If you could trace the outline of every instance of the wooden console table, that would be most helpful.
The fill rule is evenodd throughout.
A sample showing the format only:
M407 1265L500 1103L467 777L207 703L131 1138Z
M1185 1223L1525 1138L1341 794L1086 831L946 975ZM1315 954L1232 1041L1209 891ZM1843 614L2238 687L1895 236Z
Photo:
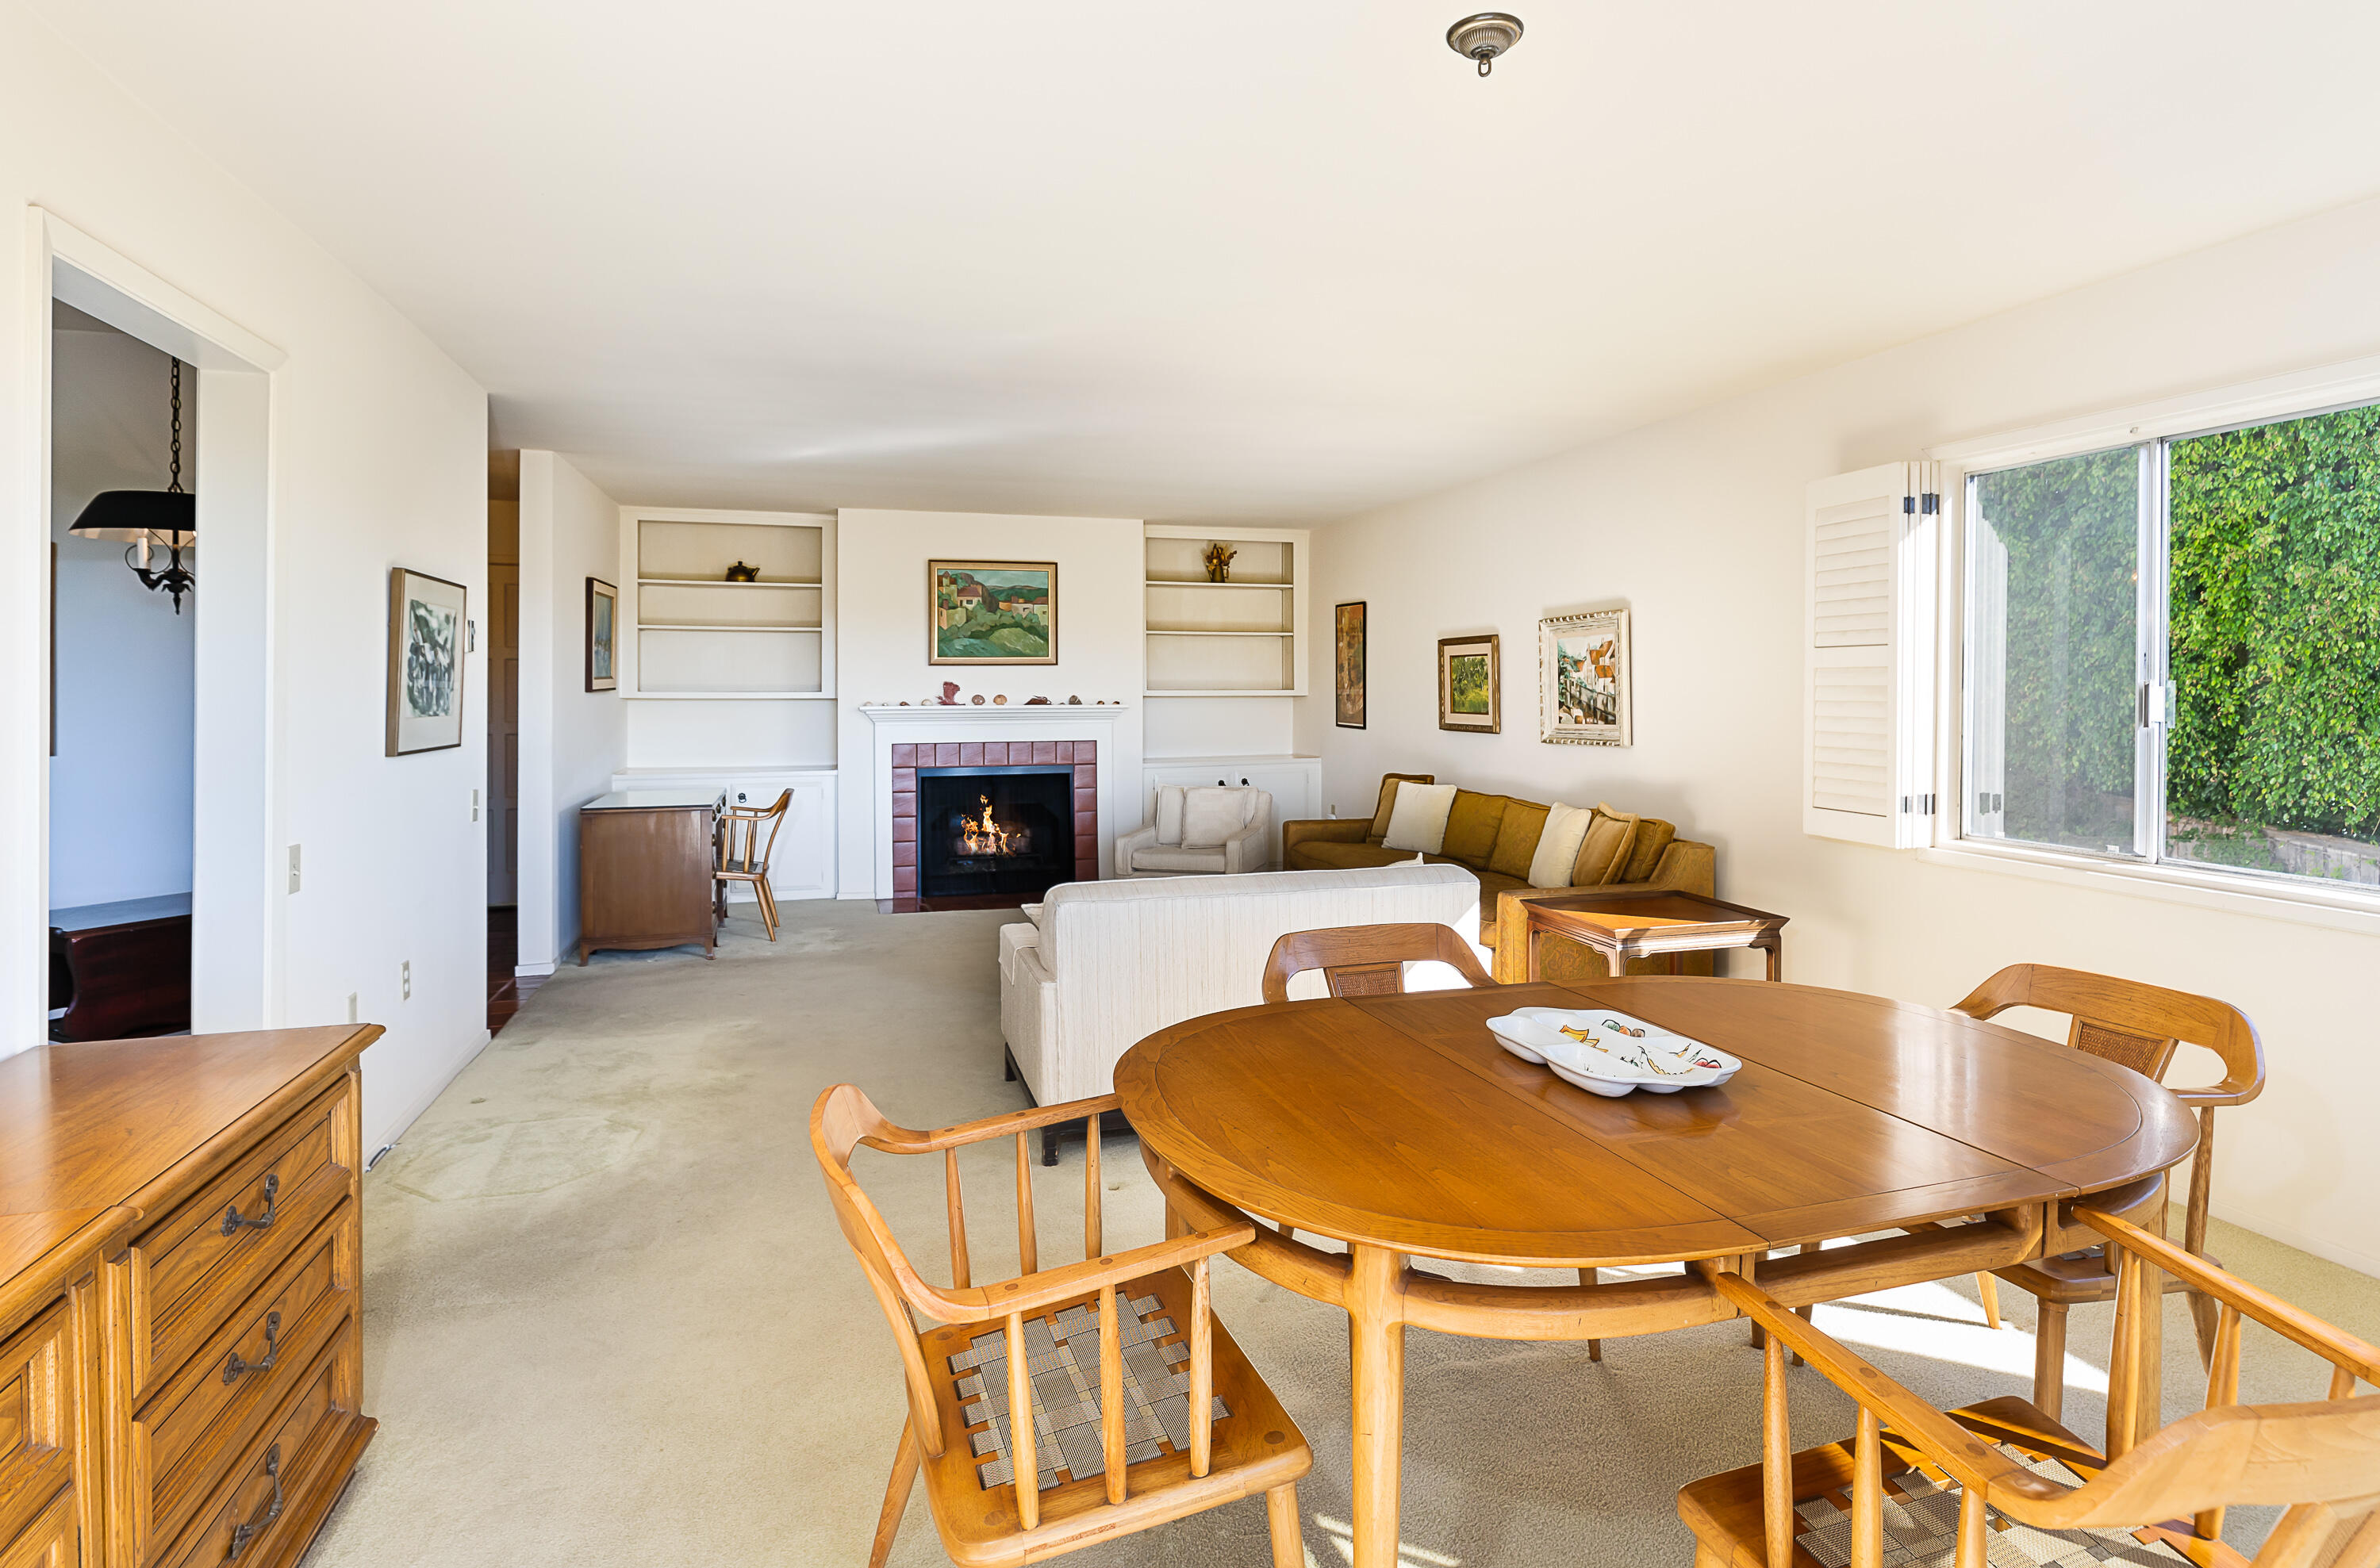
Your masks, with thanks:
M181 893L50 911L50 1007L66 1009L51 1022L50 1035L59 1041L89 1041L184 1031L190 1027L191 951L191 895Z
M1538 942L1549 935L1575 941L1602 955L1612 976L1626 975L1626 964L1633 959L1666 956L1675 975L1680 954L1742 947L1766 951L1767 981L1780 981L1781 931L1789 918L1689 892L1669 889L1615 889L1524 901L1527 921L1523 946L1525 982L1539 981Z
M376 1025L42 1045L0 1062L0 1376L8 1441L0 1444L0 1562L57 1568L106 1563L124 1568L289 1568L309 1547L377 1426L361 1413L359 1052L382 1032Z
M579 807L580 933L577 945L582 968L594 949L650 949L700 944L707 959L713 957L717 932L713 902L715 824L721 802L717 795L699 791L631 790L601 795Z

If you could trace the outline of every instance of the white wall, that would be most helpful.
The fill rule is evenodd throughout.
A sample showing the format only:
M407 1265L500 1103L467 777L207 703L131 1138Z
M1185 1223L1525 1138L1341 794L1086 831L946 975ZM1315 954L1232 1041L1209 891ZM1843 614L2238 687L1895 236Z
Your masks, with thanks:
M468 659L463 746L399 759L383 756L387 572L398 563L468 585L472 619L485 621L486 397L469 378L382 298L60 41L20 0L0 0L0 203L15 231L0 256L0 1048L38 1040L43 1009L48 507L42 402L48 319L35 202L278 350L279 367L255 380L270 401L261 582L216 582L212 592L262 623L269 682L248 696L263 704L245 889L272 902L266 935L244 1015L267 1025L343 1022L349 995L389 1032L364 1058L366 1145L393 1138L485 1041L483 835L468 806L485 777L482 664ZM289 843L304 845L304 890L287 895L281 870ZM412 962L412 998L400 999L399 964Z
M1111 782L1126 786L1123 800L1140 800L1145 554L1141 522L1128 519L846 510L840 513L837 533L837 677L841 771L838 787L840 895L846 898L890 897L874 886L873 812L882 782L873 777L874 726L856 710L861 703L917 701L938 694L945 679L959 681L962 697L1005 693L1014 704L1040 694L1062 705L1069 695L1129 705L1115 729L1114 758L1102 746L1101 769L1121 769L1117 780L1103 779L1103 799ZM934 559L1055 561L1058 564L1058 663L1053 666L951 667L928 664L927 561ZM1101 864L1107 863L1113 833L1139 824L1101 822Z
M2368 203L2222 246L1475 483L1318 531L1318 621L1339 600L1369 600L1369 730L1330 726L1330 641L1317 636L1306 720L1325 754L1326 794L1344 814L1369 811L1382 770L1427 770L1474 787L1660 814L1718 846L1720 895L1787 915L1786 977L1948 1006L2003 963L2034 959L2218 995L2242 1007L2261 1027L2272 1074L2260 1102L2223 1115L2215 1202L2228 1219L2380 1273L2380 1149L2362 1126L2380 1090L2380 918L2346 929L1985 871L1803 836L1799 806L1803 504L1807 481L1980 435L2380 352L2380 203ZM1541 616L1613 604L1633 609L1636 744L1623 751L1549 746L1536 738L1536 623ZM1491 739L1435 729L1434 645L1441 635L1491 631L1504 638L1504 733Z
M53 336L51 537L56 548L56 752L50 764L49 905L59 909L191 891L194 630L201 604L187 596L178 616L166 595L145 588L125 563L125 543L79 537L68 531L89 500L103 489L164 489L170 472L170 358L153 347L112 329L60 328ZM184 376L184 484L196 490L197 373Z
M521 626L520 799L518 971L528 974L550 973L579 933L577 807L604 791L625 759L624 721L619 693L585 691L586 580L592 575L617 586L621 555L618 504L551 451L523 451L521 457L519 519Z

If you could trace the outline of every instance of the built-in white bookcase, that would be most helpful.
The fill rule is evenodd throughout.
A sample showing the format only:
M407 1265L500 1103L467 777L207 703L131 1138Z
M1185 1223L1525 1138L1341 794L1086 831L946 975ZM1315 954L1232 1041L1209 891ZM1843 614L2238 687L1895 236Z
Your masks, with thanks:
M1152 697L1281 697L1305 695L1308 533L1305 530L1207 529L1149 524L1145 529L1146 696ZM1209 542L1220 542L1237 550L1226 583L1209 583L1201 559Z
M831 699L833 694L832 595L833 518L816 514L625 508L624 554L632 581L622 585L628 635L621 651L624 694L637 698L683 700ZM726 571L738 561L759 569L756 582L729 582Z

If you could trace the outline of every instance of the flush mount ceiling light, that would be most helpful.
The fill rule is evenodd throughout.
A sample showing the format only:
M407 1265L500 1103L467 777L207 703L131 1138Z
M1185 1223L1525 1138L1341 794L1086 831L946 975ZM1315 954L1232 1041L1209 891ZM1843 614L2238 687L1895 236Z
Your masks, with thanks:
M195 549L195 496L184 490L182 483L182 364L176 357L171 366L171 470L166 490L111 490L95 494L68 530L80 537L128 541L126 562L147 589L167 592L178 616L184 594L194 592L195 575L184 561L184 552ZM152 570L152 547L160 545L165 549L167 563L163 571Z
M1511 14L1491 12L1473 15L1455 22L1447 32L1447 43L1458 54L1476 61L1480 77L1489 76L1493 60L1517 43L1524 30L1522 22Z

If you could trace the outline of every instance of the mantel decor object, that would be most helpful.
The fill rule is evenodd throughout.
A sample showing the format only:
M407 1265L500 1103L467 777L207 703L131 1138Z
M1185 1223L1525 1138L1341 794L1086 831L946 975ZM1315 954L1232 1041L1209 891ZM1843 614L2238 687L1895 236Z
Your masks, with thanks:
M1629 611L1623 609L1585 612L1546 619L1540 621L1540 738L1544 743L1625 746L1633 742Z

